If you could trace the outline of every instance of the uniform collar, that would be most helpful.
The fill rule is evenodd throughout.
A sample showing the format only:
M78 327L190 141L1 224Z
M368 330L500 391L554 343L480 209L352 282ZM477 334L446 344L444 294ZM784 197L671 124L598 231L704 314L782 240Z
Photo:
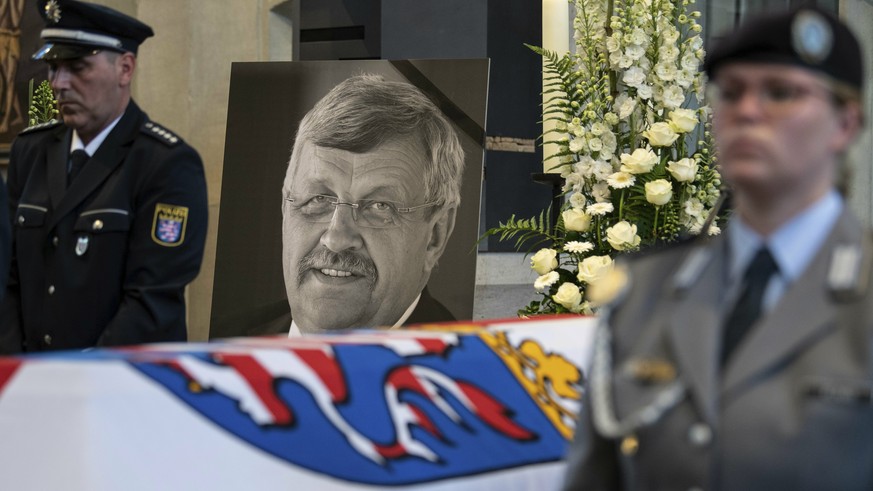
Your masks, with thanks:
M99 148L108 135L121 119L124 113L122 113L101 131L88 145L84 145L76 130L73 130L70 151L71 154L73 151L83 149L89 156L93 156Z

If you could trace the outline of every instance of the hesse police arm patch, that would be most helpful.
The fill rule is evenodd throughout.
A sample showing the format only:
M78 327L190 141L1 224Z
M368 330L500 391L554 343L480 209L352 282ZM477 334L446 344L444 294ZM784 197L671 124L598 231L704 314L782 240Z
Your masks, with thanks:
M184 240L185 232L189 210L188 207L157 203L155 209L152 230L152 239L158 244L162 246L173 247L181 245Z

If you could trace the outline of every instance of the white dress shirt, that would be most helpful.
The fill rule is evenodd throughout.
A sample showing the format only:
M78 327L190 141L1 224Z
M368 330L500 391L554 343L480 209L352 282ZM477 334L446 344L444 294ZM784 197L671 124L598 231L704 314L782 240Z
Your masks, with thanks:
M395 329L401 327L411 315L420 300L421 295L420 293L406 310L399 320L392 325L389 329ZM292 319L288 337L301 337L303 334L294 320ZM372 327L380 327L378 326L369 326Z

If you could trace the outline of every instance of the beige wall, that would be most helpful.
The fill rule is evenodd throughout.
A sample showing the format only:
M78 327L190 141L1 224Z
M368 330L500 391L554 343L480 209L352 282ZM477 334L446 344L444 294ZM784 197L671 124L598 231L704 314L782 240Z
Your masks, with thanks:
M95 0L141 19L152 26L157 34L141 47L133 96L151 117L177 132L199 151L205 163L209 189L210 226L202 272L189 289L189 331L192 340L205 339L208 334L214 267L230 69L232 61L260 61L289 52L284 45L271 47L270 43L287 43L290 37L284 33L270 35L270 29L282 24L270 18L270 10L283 3L282 12L295 11L297 0L133 0ZM873 158L873 125L868 124L852 158L855 163L851 205L867 223L873 223ZM870 60L873 53L873 6L865 0L840 0L840 12L859 35L867 53L867 122L873 122L873 108L870 79L873 71Z
M208 335L219 209L229 82L232 61L265 61L269 56L269 11L283 0L119 0L96 0L101 3L131 15L152 26L156 35L145 42L140 48L133 96L151 118L176 132L198 150L204 162L208 184L210 221L205 255L200 275L189 288L189 335L192 340L204 340Z

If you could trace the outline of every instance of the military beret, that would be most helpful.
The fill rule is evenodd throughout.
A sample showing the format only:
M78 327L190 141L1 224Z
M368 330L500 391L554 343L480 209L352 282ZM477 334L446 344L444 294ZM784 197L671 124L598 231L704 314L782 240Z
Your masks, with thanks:
M726 35L707 56L704 62L704 69L709 77L713 78L720 67L727 63L736 61L787 64L799 66L825 74L860 91L863 85L863 64L860 44L849 28L832 14L815 7L802 7L793 10L767 14L753 18L736 30Z
M47 26L41 32L41 37L45 44L31 57L35 60L71 59L86 56L100 50L136 53L139 45L147 38L154 35L152 28L134 18L105 6L74 0L38 0L39 11Z

